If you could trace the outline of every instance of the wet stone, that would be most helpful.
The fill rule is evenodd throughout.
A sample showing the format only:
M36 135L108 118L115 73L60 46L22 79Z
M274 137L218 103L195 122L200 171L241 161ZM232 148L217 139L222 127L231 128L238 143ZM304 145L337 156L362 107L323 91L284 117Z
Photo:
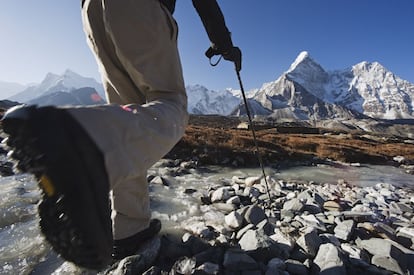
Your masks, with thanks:
M235 210L236 208L237 207L233 204L231 204L218 202L217 203L213 203L212 205L215 209L224 213L229 213Z
M240 240L239 243L240 247L245 251L253 251L264 248L269 248L273 243L272 239L268 236L261 230L248 230L243 236Z
M341 213L343 215L345 219L353 219L356 221L361 222L366 221L370 221L374 219L375 215L373 212L363 212L349 211L345 211Z
M313 214L317 214L322 212L322 210L319 204L316 203L311 201L307 201L304 206L303 211L309 212L309 213Z
M168 186L168 182L163 178L159 176L155 176L152 180L151 178L150 184L161 185L163 185Z
M290 273L288 274L304 275L308 275L309 273L309 271L307 267L301 262L296 260L289 259L285 261L286 267L286 271Z
M161 245L161 238L155 238L143 244L137 254L125 258L120 261L116 266L114 266L112 270L107 273L108 275L125 274L131 275L134 274L138 274L142 273L150 268L155 261L160 251Z
M317 272L321 274L342 275L346 275L347 273L342 259L339 251L337 247L332 244L328 243L326 244L322 244L319 249L317 254L313 262L315 264Z
M286 198L287 200L291 200L295 198L297 198L297 192L290 192L286 194Z
M230 198L225 202L228 204L240 205L241 201L239 196L234 196Z
M182 237L182 241L185 246L191 251L191 254L197 254L210 248L210 245L201 239L189 233L185 233Z
M408 205L405 203L403 203L391 202L389 206L390 206L390 211L397 214L402 214L406 212L411 213L413 213L413 208Z
M162 274L162 270L161 268L156 266L153 266L147 270L143 273L141 274L144 275L158 275Z
M354 206L351 210L353 212L370 212L371 210L371 208L366 205L360 204L358 204Z
M276 229L274 234L271 235L270 238L275 241L277 245L278 245L280 250L282 250L284 255L289 255L292 250L294 246L295 242L289 235L283 233L278 229Z
M196 219L191 219L193 220L186 220L186 221L182 223L181 227L187 231L197 236L207 235L210 230L206 225L204 221Z
M343 251L348 254L350 258L357 259L359 260L362 259L364 254L363 254L362 250L354 245L347 243L344 243L340 244L340 246ZM368 260L368 257L363 257L365 258L367 258L363 260Z
M197 267L196 271L203 272L203 274L218 274L220 270L220 266L218 264L207 262L206 262Z
M264 219L256 225L256 228L259 230L264 230L262 231L266 233L265 234L269 236L273 234L274 232L274 226L270 223L269 223L267 219Z
M271 270L276 272L278 270L285 270L286 268L286 266L285 261L279 258L274 258L270 260L267 265L267 272L269 272Z
M319 230L324 232L327 230L326 227L323 222L322 222L314 215L310 214L308 215L301 215L295 216L295 220L296 220L307 226L310 226L315 228Z
M244 182L245 186L251 187L252 186L256 184L259 184L261 180L261 177L247 177Z
M212 193L210 198L213 203L216 202L221 202L226 200L230 198L231 197L231 193L230 192L229 187L220 187Z
M228 226L234 229L237 229L241 227L243 223L243 218L238 212L234 211L225 216L225 221Z
M339 239L346 241L348 241L350 238L355 226L355 222L352 220L345 220L345 221L338 223L334 230L335 234L335 236Z
M377 232L385 234L387 238L394 239L396 234L395 230L390 226L384 223L380 222L376 222L374 225L374 229L375 228Z
M406 237L412 239L414 238L414 228L410 227L400 227L398 230L398 231L397 235L400 236Z
M260 222L267 218L264 210L260 207L256 205L249 206L244 216L247 222L252 223L250 224L256 225Z
M317 233L316 229L311 227L307 227L309 228L306 228L302 235L297 239L296 243L309 255L313 257L315 256L322 242L320 238Z
M362 240L357 242L358 247L367 250L372 256L371 263L375 265L390 271L395 272L399 274L406 274L409 264L412 265L413 257L413 251L406 249L403 247L392 241L378 238L372 238L368 240Z
M295 198L292 199L287 201L283 204L283 207L281 213L282 217L286 216L290 216L292 217L303 209L304 205L299 199Z
M172 269L179 274L193 274L194 271L196 266L196 262L195 259L186 257L177 261L174 265Z
M262 194L259 189L258 189L254 187L246 187L244 190L243 195L246 196L247 196L251 198L256 198L256 199Z
M194 255L193 258L195 258L198 267L201 263L210 262L216 264L220 264L223 262L224 256L224 249L220 246L215 246L208 248Z
M321 239L322 243L330 243L338 247L342 245L341 244L340 240L334 235L329 233L323 233L325 234L320 234L319 236Z
M254 228L255 226L252 224L247 224L246 226L241 229L237 232L236 239L240 240L245 233L250 230Z
M241 184L245 184L246 178L236 177L238 176L233 176L232 178L232 182L239 185Z
M327 211L341 211L342 209L342 207L338 202L334 201L325 201L323 205L323 209Z
M239 271L254 270L258 267L258 263L251 257L244 252L239 250L234 249L230 249L225 252L224 257L223 266L227 269L231 271Z

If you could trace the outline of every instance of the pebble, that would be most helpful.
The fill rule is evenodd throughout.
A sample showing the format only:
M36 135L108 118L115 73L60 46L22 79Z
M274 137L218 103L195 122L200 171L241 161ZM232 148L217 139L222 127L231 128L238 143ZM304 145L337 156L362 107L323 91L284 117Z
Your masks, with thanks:
M324 202L323 206L324 210L329 211L341 211L342 209L341 205L338 202L334 201L328 201Z
M245 180L245 186L250 187L256 184L259 184L261 180L261 177L247 177Z
M345 241L348 241L350 238L355 226L355 222L352 220L346 220L342 222L341 222L335 227L334 231L337 238Z
M266 215L264 210L260 207L256 205L251 205L253 206L248 207L244 217L248 223L250 223L254 225L256 225L265 219L266 219Z
M347 274L345 266L340 254L339 249L334 245L330 243L326 243L321 245L315 258L313 262L316 265L318 274L342 275L346 275Z
M234 211L229 214L225 216L225 221L228 226L234 229L237 229L241 227L243 223L243 218L238 212Z
M307 227L302 234L297 240L296 242L298 246L302 248L310 257L314 257L316 254L322 242L321 239L318 234L316 229L312 227Z
M217 202L221 202L226 200L230 198L231 196L229 189L229 187L220 187L212 193L210 198L212 203Z

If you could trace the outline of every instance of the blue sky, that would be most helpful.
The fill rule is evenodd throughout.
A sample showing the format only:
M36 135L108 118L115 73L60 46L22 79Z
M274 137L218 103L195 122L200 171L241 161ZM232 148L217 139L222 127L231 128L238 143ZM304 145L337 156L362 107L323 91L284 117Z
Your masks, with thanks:
M414 83L414 1L409 0L234 0L218 0L225 16L228 27L232 33L233 42L243 50L243 68L241 73L246 89L259 88L263 83L275 80L282 73L287 70L300 52L306 50L320 64L327 70L347 68L362 61L377 61L402 78ZM15 0L2 1L0 11L0 81L17 82L23 84L41 81L49 71L60 75L68 68L82 75L100 79L94 58L87 46L81 23L79 0ZM210 89L239 88L232 63L222 61L217 67L211 67L203 54L209 45L209 41L196 12L193 7L190 0L177 0L177 4L175 16L180 28L179 37L179 46L186 84L201 84Z

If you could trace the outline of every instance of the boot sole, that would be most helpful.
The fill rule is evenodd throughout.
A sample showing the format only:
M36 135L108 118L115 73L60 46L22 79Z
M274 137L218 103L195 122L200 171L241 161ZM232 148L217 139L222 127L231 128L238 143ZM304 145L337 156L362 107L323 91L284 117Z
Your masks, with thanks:
M80 125L64 110L51 107L38 108L31 106L22 108L14 112L6 113L2 121L3 129L9 136L8 145L14 149L12 155L18 162L17 167L23 172L33 173L38 180L43 196L39 205L40 227L47 241L51 244L55 251L65 259L85 268L99 270L106 267L111 263L112 242L112 224L110 216L109 185L102 154Z

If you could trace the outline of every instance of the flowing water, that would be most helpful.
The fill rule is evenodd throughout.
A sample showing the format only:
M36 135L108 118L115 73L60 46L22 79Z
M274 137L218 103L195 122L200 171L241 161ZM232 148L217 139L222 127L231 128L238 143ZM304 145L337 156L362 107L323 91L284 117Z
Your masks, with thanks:
M0 177L0 274L71 274L82 273L79 269L65 263L54 254L41 235L38 228L37 205L41 194L33 177L26 174L7 177ZM162 165L157 165L150 169L150 175L163 175L168 181L168 186L162 185L150 185L153 216L162 220L164 231L172 230L186 217L197 214L199 210L199 199L201 195L207 192L209 187L230 183L233 176L241 177L260 176L261 169L236 169L213 166L201 169L190 169L191 173L178 176L168 176L168 169ZM279 171L272 169L266 169L266 174L277 179L307 181L311 181L319 183L337 183L339 179L358 186L371 186L378 183L387 183L414 188L414 175L405 174L401 169L389 166L363 166L359 167L338 164L311 167L297 167Z
M338 182L338 180L344 180L350 184L362 187L372 186L378 183L387 183L402 187L414 188L414 176L406 173L401 169L397 167L380 165L374 165L358 166L335 164L337 165L321 165L309 167L295 167L281 171L277 174L280 178L285 179L311 181L318 183L329 183L333 184Z

